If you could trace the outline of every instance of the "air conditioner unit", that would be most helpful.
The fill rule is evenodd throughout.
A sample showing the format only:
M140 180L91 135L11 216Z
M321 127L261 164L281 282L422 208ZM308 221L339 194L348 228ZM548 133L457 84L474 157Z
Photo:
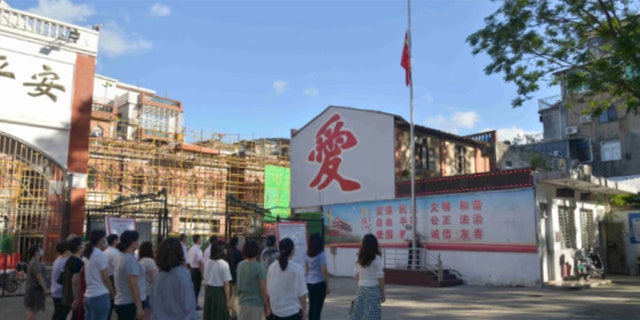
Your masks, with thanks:
M584 175L592 176L592 168L590 165L586 164L581 164L578 166L578 170Z
M581 115L580 118L580 123L583 124L590 123L592 122L592 118L591 115L585 114L587 115Z
M566 127L566 134L569 135L574 135L578 133L578 127L576 126L568 126L570 127Z

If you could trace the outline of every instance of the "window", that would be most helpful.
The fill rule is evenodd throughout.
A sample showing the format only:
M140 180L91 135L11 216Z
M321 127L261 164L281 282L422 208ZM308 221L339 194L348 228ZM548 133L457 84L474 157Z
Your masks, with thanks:
M568 94L577 94L586 92L590 90L590 87L588 83L588 75L584 72L576 70L572 70L567 72L566 76L564 77L565 83L565 87Z
M436 171L436 159L435 148L428 147L427 139L416 140L415 148L416 164L416 170L432 171Z
M211 233L217 234L220 233L220 220L211 220Z
M592 150L591 143L590 139L573 139L569 141L569 145L571 158L579 159L581 162L589 162L593 161L592 156Z
M594 216L592 210L588 210L582 209L584 210L580 210L581 234L581 243L583 248L591 247L595 246L595 233Z
M611 105L599 115L599 122L602 123L612 122L617 121L618 117L617 108L613 105Z
M144 176L142 171L138 171L137 173L133 175L132 182L132 189L136 191L138 193L142 193L143 191Z
M601 162L611 161L622 160L621 153L621 145L619 140L603 142L602 141L600 150L601 156Z
M568 207L558 207L558 214L560 229L562 236L562 242L563 248L567 249L576 248L576 239L575 220L572 208Z
M466 148L463 146L455 146L456 171L458 174L462 174L466 173L467 162L466 159Z
M102 137L103 135L103 131L101 127L100 126L96 126L92 128L91 132L91 136L94 137Z
M160 190L159 185L159 179L158 177L160 176L158 170L154 169L149 176L147 180L147 192L150 193L154 193L159 191Z
M116 120L117 120L116 129L117 137L119 138L126 139L127 137L127 125L126 121L122 119L122 113L118 113Z
M87 188L90 189L94 189L96 185L96 172L93 168L89 168L87 176Z

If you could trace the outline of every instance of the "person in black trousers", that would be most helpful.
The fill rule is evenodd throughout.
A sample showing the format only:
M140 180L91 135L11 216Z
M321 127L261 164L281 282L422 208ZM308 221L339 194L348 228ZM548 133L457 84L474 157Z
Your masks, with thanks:
M195 298L197 303L200 290L202 285L202 281L204 266L203 253L201 249L201 235L193 235L193 245L189 250L187 256L188 260L187 263L190 269L191 273L191 277L193 282ZM197 305L195 310L201 310L202 308Z

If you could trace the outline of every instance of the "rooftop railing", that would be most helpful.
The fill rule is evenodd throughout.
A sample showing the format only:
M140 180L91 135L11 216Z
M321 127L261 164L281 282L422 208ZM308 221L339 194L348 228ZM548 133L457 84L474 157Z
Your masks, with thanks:
M548 109L556 106L560 103L562 102L562 96L560 95L555 95L549 97L543 98L538 100L539 107L539 111Z
M94 53L97 51L97 43L98 31L85 28L44 17L27 12L0 6L0 32L3 29L11 29L11 33L48 41L49 43L58 40L73 44L78 48L76 49L87 50Z

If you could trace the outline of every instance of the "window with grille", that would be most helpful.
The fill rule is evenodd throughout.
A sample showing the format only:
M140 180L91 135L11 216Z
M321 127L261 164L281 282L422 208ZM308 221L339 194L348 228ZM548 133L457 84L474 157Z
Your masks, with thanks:
M458 174L462 174L466 173L467 162L466 159L466 148L463 146L456 146L455 149L456 169Z
M139 193L142 193L143 191L144 177L143 172L140 172L140 171L133 175L132 182L132 188L135 192Z
M584 210L580 210L580 218L582 246L583 248L592 247L595 245L595 227L593 211L589 210L582 209Z
M416 170L431 171L436 170L436 160L435 149L428 146L428 139L421 139L416 141L415 146L416 166Z
M562 234L562 240L563 248L567 249L570 248L576 248L576 241L575 218L573 212L570 207L558 207L558 216L559 220L560 230Z

